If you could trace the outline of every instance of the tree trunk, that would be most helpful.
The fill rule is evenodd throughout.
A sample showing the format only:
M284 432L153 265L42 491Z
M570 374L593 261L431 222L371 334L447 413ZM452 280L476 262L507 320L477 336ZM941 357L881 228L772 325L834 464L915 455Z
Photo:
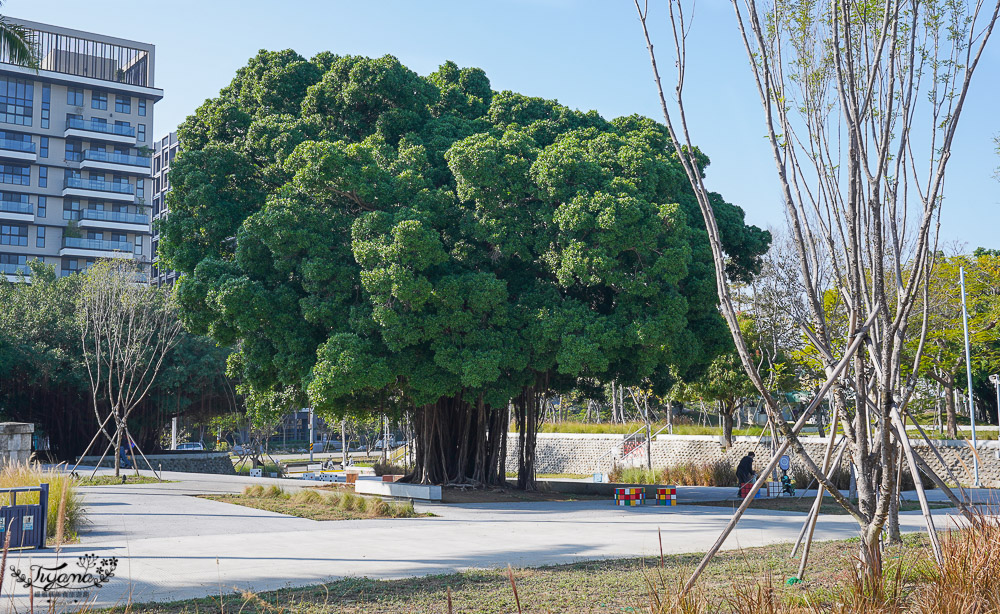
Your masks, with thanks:
M436 402L417 408L414 415L415 465L413 472L404 480L425 484L442 484L503 485L505 479L504 454L500 447L506 443L506 408L500 410L479 404L473 405L457 397L443 397Z
M957 439L958 435L956 413L955 390L953 386L945 384L944 389L946 416L946 430L948 439Z
M120 454L122 442L122 429L117 427L114 438L114 448L113 452L114 466L115 469L114 474L116 478L120 477L120 469L121 459Z
M530 386L523 389L519 395L514 399L515 416L519 434L518 449L519 461L518 465L517 488L524 490L536 490L537 486L535 474L535 450L537 438L538 414L540 391L538 386Z
M726 447L732 447L733 443L733 419L732 408L724 406L720 414L723 430L723 435Z

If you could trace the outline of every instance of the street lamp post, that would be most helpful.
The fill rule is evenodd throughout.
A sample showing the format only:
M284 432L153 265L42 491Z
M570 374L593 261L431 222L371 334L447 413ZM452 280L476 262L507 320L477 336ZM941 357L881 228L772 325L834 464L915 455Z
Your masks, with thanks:
M965 345L967 378L969 405L969 410L972 438L974 473L974 487L980 487L978 454L976 432L975 410L972 383L971 358L965 288L964 279L964 267L960 267L960 278L963 318L964 337Z

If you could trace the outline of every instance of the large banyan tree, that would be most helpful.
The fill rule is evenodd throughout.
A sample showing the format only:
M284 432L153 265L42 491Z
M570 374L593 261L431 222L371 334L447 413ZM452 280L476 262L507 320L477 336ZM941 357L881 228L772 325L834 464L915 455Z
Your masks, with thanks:
M308 61L291 51L260 52L217 97L207 101L180 128L182 150L171 172L170 216L162 226L161 258L183 273L179 294L186 326L238 348L230 369L263 398L298 399L333 417L348 412L411 412L417 440L414 482L495 484L504 482L508 426L513 418L519 431L520 486L532 487L534 435L542 396L585 382L612 381L666 388L675 378L698 371L731 342L717 308L713 262L697 203L660 123L636 116L607 121L594 112L580 113L548 100L492 90L483 70L447 64L423 78L388 56L376 59L323 53ZM770 235L745 223L742 210L712 195L733 277L753 275Z

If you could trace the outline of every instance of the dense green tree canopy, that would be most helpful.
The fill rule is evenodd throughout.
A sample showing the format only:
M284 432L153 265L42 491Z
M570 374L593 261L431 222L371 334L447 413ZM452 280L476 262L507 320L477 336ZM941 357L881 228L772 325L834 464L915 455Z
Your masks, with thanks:
M493 92L483 70L447 64L423 78L388 56L378 59L322 54L308 61L290 51L260 52L215 99L208 100L179 130L183 149L171 173L170 216L162 228L161 256L184 274L178 291L189 328L240 348L233 362L243 380L259 391L297 391L320 411L429 405L445 397L502 408L527 386L564 387L583 377L667 387L674 377L703 369L726 344L728 334L718 313L711 258L698 209L680 165L673 159L663 127L637 115L613 121L512 92ZM771 237L744 222L742 210L717 196L714 202L734 277L753 275Z
M53 267L36 260L31 263L31 276L25 283L11 282L0 276L0 419L37 423L39 433L48 436L52 452L58 459L69 459L81 453L98 428L91 400L90 383L83 354L78 302L80 296L82 276L57 277ZM129 420L130 429L147 452L159 444L159 435L172 416L204 416L230 409L236 400L226 391L224 369L227 351L204 337L181 333L176 347L166 356L163 366L148 395Z

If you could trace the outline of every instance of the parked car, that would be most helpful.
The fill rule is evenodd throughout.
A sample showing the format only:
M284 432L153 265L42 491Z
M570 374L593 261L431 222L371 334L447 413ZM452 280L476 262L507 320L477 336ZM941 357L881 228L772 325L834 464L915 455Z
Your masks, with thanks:
M394 436L389 436L387 444L388 444L387 449L393 449L401 444L396 440ZM386 447L386 443L384 439L380 439L375 443L374 448L376 450L381 450Z
M203 444L199 442L185 442L177 445L177 450L204 450L205 448Z

